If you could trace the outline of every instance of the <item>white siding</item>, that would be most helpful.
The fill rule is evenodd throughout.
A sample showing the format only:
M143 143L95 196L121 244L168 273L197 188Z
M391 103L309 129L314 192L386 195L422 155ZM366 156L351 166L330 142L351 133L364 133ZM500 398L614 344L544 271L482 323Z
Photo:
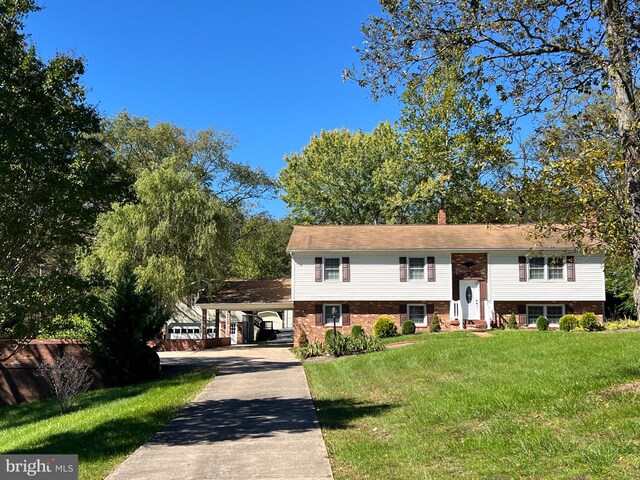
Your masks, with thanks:
M598 254L584 256L578 253L574 253L576 282L566 282L566 265L563 280L529 280L525 282L519 282L519 271L518 256L526 255L526 252L490 252L488 256L488 295L491 300L512 301L605 301L604 272L602 262L602 255Z
M449 253L416 252L379 253L357 252L332 252L331 254L321 253L296 253L292 255L293 262L292 275L293 283L292 292L294 301L334 301L381 300L385 301L424 300L450 300L452 293L452 283L450 257ZM400 282L399 271L399 260L400 256L413 257L435 256L436 282L427 282L427 267L425 264L425 279ZM350 282L334 281L315 282L315 258L320 256L332 258L343 257L350 257Z

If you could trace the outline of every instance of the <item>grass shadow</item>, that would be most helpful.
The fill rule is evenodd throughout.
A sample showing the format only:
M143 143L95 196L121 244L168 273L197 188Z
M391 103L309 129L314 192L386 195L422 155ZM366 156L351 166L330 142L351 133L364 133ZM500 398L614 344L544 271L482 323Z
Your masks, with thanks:
M392 404L376 404L350 399L343 398L332 400L314 400L317 416L320 424L322 428L333 429L346 429L352 426L355 420L365 417L377 416L383 414L392 409L397 408L397 406Z

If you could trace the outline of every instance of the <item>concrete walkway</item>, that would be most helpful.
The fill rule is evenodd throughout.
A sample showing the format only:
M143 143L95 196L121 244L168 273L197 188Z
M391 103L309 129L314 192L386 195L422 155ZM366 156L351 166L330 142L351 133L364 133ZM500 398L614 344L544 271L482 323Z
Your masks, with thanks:
M220 368L219 373L200 395L144 445L137 450L109 476L108 480L202 479L333 479L326 450L301 364L286 348L239 346L203 352L169 352L161 354L163 367L172 369L209 365Z

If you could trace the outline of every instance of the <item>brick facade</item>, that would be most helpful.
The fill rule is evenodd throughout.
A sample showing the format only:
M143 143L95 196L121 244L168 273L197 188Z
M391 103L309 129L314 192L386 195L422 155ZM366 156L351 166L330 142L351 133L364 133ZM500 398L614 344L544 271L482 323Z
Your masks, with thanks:
M498 325L508 322L511 313L514 313L520 325L525 325L527 319L518 314L522 311L523 306L530 305L565 305L565 314L571 313L577 315L581 315L588 312L595 313L601 323L603 320L603 302L599 301L572 301L568 302L535 300L535 302L529 301L494 301L494 308L496 316L495 321Z
M350 326L337 326L337 330L345 334L349 333L354 325L361 325L367 334L372 334L374 324L382 315L392 318L400 328L400 307L409 304L418 304L433 305L433 311L437 314L443 331L455 328L449 323L449 311L450 301L444 301L414 300L416 301L391 302L387 301L360 301L348 302L350 313ZM333 325L321 326L316 326L316 305L329 304L345 304L341 301L328 301L324 302L294 302L294 345L298 347L300 335L304 331L309 341L324 341L325 331L333 329ZM428 331L428 326L417 326L415 332L420 333Z
M488 270L487 263L487 253L453 253L451 256L452 272L452 286L453 300L460 300L460 280L477 280L480 288L480 311L481 319L484 320L484 310L482 306L487 298L487 274Z

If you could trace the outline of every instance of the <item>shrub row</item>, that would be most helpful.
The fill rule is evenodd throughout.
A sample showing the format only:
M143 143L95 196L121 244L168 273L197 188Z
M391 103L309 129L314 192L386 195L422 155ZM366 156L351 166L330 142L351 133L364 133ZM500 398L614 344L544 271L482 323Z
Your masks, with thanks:
M601 331L605 328L598 320L596 315L591 311L579 316L568 314L560 318L559 323L560 329L567 332L572 331Z
M636 320L626 319L617 321L607 322L603 325L606 330L617 330L631 328L640 328L640 322Z
M361 326L354 325L350 335L344 335L340 332L331 330L326 330L324 343L319 341L308 341L305 332L301 334L299 341L300 346L293 351L299 358L304 359L326 353L337 357L349 354L365 353L384 350L385 346L381 343L380 339L366 334Z

